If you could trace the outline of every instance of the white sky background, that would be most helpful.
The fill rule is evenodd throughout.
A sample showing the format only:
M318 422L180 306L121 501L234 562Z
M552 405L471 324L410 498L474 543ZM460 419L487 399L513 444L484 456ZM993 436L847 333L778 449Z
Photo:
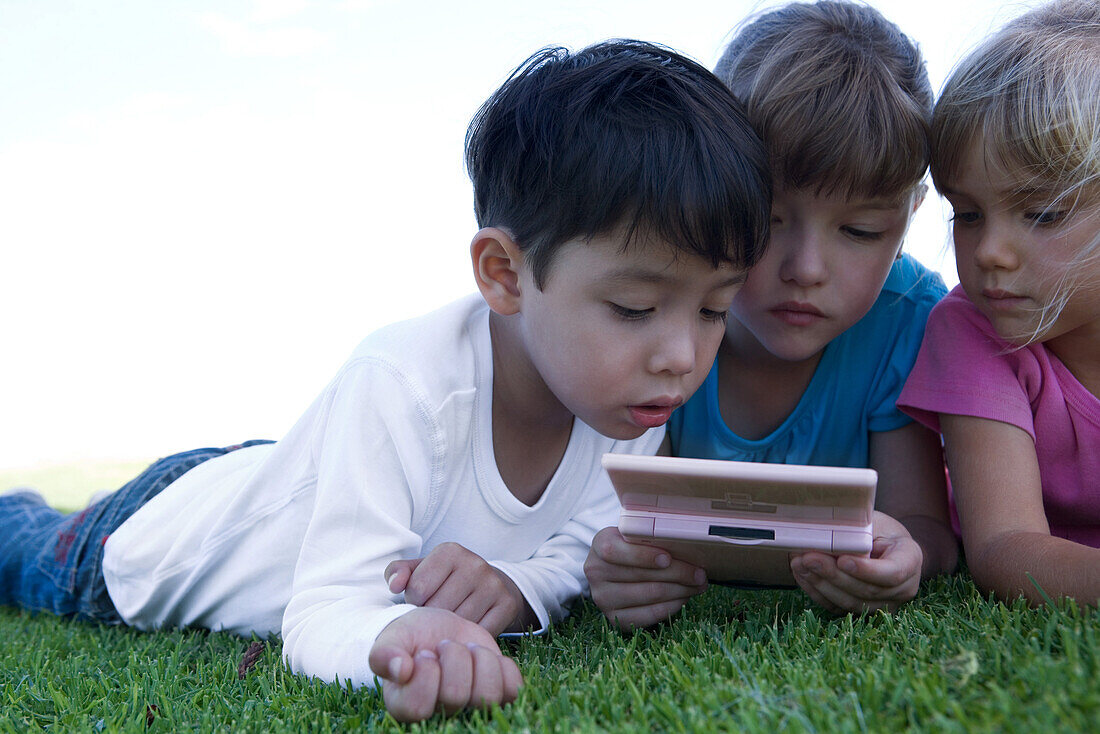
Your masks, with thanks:
M190 448L281 436L331 378L358 341L379 325L428 311L473 289L467 246L476 227L461 155L466 124L474 111L519 62L545 44L580 47L612 36L666 43L712 68L732 27L755 8L774 5L740 0L670 3L666 0L563 1L229 0L0 0L0 468L87 458L151 458ZM936 90L961 54L991 29L1035 2L878 0L873 3L922 46ZM942 207L933 192L909 235L908 250L956 283Z

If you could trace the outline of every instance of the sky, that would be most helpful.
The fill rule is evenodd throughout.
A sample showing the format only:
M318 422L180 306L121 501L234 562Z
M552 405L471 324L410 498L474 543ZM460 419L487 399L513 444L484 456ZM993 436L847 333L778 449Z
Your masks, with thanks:
M381 325L423 313L474 290L467 250L476 226L461 154L466 125L482 101L531 53L547 44L577 48L614 36L665 43L712 68L733 28L750 13L777 3L738 1L564 0L552 3L512 0L400 2L396 0L0 0L0 469L81 460L148 459L191 448L282 436L329 381L360 339ZM922 46L935 90L962 54L991 30L1036 2L880 0L872 3ZM956 284L943 207L932 191L911 229L906 249Z

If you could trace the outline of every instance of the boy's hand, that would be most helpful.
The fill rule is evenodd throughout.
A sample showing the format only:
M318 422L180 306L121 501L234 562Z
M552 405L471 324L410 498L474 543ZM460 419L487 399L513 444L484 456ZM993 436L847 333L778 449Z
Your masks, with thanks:
M851 555L834 556L817 552L808 552L793 556L791 560L791 570L798 584L815 602L829 611L838 614L849 612L859 613L883 609L892 611L916 595L920 581L923 557L920 547L903 525L886 514L876 511L873 517L873 546L870 559Z
M539 624L536 616L513 581L478 555L455 543L443 543L432 550L425 558L391 562L384 572L390 591L394 594L404 592L406 602L417 606L444 609L483 627L495 636L505 631L519 631Z
M385 627L376 640L369 654L370 669L385 682L381 689L386 708L397 721L412 722L428 718L438 711L450 714L468 707L482 708L514 701L523 682L516 662L502 654L493 637L487 630L446 610L421 608L401 616Z
M651 626L667 619L680 610L689 598L707 589L706 574L702 569L672 558L668 552L653 546L626 542L616 527L607 527L597 533L583 568L590 584L592 599L610 621L624 631Z

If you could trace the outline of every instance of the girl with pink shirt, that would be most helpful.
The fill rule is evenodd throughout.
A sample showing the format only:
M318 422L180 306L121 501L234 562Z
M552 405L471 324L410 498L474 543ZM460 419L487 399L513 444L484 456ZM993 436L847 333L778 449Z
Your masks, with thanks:
M1050 597L1070 597L1093 605L1100 599L1100 112L1100 5L1093 0L1056 0L1010 22L969 55L953 73L934 111L931 170L936 186L954 207L953 232L960 285L931 312L921 352L897 404L917 419L942 432L969 569L981 589L1006 599L1024 596L1036 603Z

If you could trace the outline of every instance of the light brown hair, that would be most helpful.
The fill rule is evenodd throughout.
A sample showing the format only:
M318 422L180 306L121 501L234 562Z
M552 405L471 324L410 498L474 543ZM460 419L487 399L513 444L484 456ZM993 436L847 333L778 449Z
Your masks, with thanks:
M975 48L953 71L936 106L932 131L932 177L938 189L954 178L972 146L980 144L1007 169L1019 173L1021 190L1045 192L1052 202L1070 197L1093 200L1100 194L1100 4L1094 0L1057 0L1016 18Z
M1050 210L1078 211L1082 206L1100 206L1100 3L1095 0L1055 0L1014 19L979 45L953 71L936 106L932 126L932 176L937 189L944 191L959 174L961 166L975 146L1014 175L1016 190L1009 194L1045 202ZM1032 332L1012 339L1018 345L1041 341L1076 289L1097 284L1079 282L1080 265L1100 255L1100 232L1095 232L1071 262L1058 264L1057 299L1043 307L1040 319Z
M918 184L926 172L930 155L928 136L933 97L924 62L917 45L873 8L852 2L825 1L813 3L792 3L749 19L729 44L714 71L746 106L750 121L767 146L776 184L798 189L813 188L818 193L838 193L848 196L890 197L902 195Z

